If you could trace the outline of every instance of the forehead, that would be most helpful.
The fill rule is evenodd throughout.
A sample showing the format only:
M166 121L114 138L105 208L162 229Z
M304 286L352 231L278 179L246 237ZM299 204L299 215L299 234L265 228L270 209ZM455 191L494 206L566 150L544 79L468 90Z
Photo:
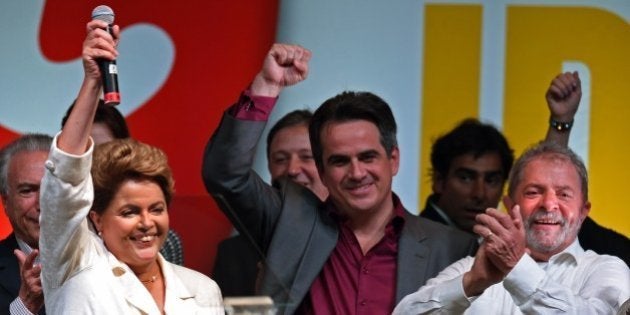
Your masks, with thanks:
M8 177L20 177L25 176L29 174L36 173L41 173L41 177L43 177L44 165L46 159L48 155L48 151L21 151L13 156L10 162L8 170Z
M115 139L112 131L111 130L106 124L101 122L96 122L98 123L94 123L91 131L91 135L96 145L107 142Z
M362 120L352 120L354 121L335 122L331 122L324 125L321 132L321 142L324 153L333 153L338 154L344 152L349 152L359 150L384 150L380 140L380 134L376 125L370 121Z
M539 182L552 184L558 186L562 186L573 187L577 189L581 188L581 181L577 169L569 159L555 155L543 155L533 159L524 166L522 178L521 180L524 185L533 182Z
M502 166L501 159L498 153L494 152L489 153L485 153L479 156L476 156L472 153L467 153L456 157L452 160L449 168L449 172L451 172L463 169L474 171L478 173L494 173L502 171Z
M281 151L285 150L288 151L292 149L306 149L310 150L310 144L308 132L308 128L306 124L300 124L283 128L279 130L274 136L270 144L270 152Z
M114 201L123 202L138 202L151 203L157 201L163 201L165 198L162 190L158 184L154 181L141 179L142 180L128 179L123 181L114 196Z

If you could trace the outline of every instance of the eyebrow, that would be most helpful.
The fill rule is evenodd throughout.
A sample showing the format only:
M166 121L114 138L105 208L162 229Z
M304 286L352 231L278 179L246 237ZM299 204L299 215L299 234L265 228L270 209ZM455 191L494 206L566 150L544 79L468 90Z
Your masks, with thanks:
M367 149L369 150L362 151L357 154L358 159L364 158L370 156L380 156L380 152L378 150L372 149ZM345 154L333 154L328 157L326 161L328 163L335 161L342 160L350 160L351 158L349 155Z
M327 163L331 163L336 161L345 160L350 160L350 157L347 155L337 154L333 154L335 155L330 155L326 160Z
M17 189L24 188L35 188L40 187L40 183L38 182L19 182L16 186Z
M498 175L503 176L503 172L500 170L495 170L483 172L480 172L476 170L465 167L460 167L452 171L455 173L460 172L464 172L477 175L477 174L481 174L485 176L493 176Z
M380 156L380 152L374 149L368 149L370 150L363 151L358 154L359 157L363 157L372 155L373 156Z

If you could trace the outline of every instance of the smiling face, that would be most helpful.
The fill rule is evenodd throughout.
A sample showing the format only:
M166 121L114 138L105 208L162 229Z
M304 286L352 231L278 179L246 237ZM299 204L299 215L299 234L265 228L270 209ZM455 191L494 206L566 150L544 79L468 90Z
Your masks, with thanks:
M155 262L159 251L166 237L169 227L169 220L166 203L163 192L156 183L146 180L129 180L123 182L105 211L100 215L94 211L90 212L90 216L108 249L120 260L132 268L146 266Z
M8 192L6 196L2 196L2 200L5 210L16 236L27 243L31 248L38 248L39 232L40 232L39 219L40 210L39 201L39 196L40 182L44 174L44 164L48 155L48 151L23 151L14 155L9 165L7 174Z
M300 124L287 127L280 129L274 136L269 146L268 167L273 181L285 176L289 178L293 181L310 189L322 200L326 198L328 193L321 181L313 158L308 133L308 128L306 124Z
M457 157L453 159L446 175L435 174L433 184L433 191L440 196L436 205L447 214L449 218L455 222L459 228L472 233L472 229L476 222L475 217L490 207L496 208L502 195L505 177L502 171L501 159L498 153L487 153L477 157L472 152Z
M356 120L347 122L332 122L325 124L321 131L321 140L323 167L321 175L322 180L329 191L332 201L341 212L351 217L381 213L390 213L393 209L392 193L391 188L393 176L397 173L399 165L399 152L397 146L392 150L391 157L387 156L385 149L380 141L379 129L373 123L363 120Z
M527 236L528 247L532 252L532 256L539 260L547 261L549 257L560 252L566 248L576 239L580 226L590 209L590 203L584 200L579 176L575 166L566 159L547 154L534 159L527 164L523 170L522 179L512 194L512 200L520 205Z

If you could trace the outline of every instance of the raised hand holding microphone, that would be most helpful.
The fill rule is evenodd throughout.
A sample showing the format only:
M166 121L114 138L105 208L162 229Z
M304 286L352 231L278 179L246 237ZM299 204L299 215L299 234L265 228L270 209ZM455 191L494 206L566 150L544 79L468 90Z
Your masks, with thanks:
M119 105L121 100L118 84L118 71L115 58L111 59L105 58L101 58L97 61L102 78L104 100L105 104L112 105ZM103 5L99 5L92 12L92 19L102 21L108 24L104 28L112 37L114 40L118 37L115 35L113 22L115 16L113 11L110 7Z
M107 31L108 23L98 19L94 19L87 23L86 30L87 34L83 43L82 54L82 59L84 71L84 78L76 100L74 108L69 116L66 124L63 128L69 130L66 137L59 137L58 144L64 147L66 152L75 153L79 154L83 153L88 142L93 119L98 104L101 91L104 85L99 65L100 60L115 60L118 55L116 48L119 36L119 27L115 25L111 28L113 35ZM73 115L80 117L89 116L91 119L79 119L73 118Z

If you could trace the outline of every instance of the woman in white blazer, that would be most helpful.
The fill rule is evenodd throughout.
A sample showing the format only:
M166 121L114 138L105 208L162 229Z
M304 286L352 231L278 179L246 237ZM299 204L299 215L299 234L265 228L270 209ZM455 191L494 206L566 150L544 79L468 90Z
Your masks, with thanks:
M220 291L215 282L201 273L169 263L158 253L166 237L169 225L168 206L173 193L173 179L164 153L158 149L131 139L113 141L95 148L89 136L102 85L100 72L96 60L102 58L113 60L117 56L116 41L106 30L106 22L95 20L87 24L88 34L83 45L83 62L85 74L75 107L62 130L55 138L51 148L41 189L40 245L42 269L42 278L47 314L224 314ZM115 25L114 34L118 39L119 29Z

